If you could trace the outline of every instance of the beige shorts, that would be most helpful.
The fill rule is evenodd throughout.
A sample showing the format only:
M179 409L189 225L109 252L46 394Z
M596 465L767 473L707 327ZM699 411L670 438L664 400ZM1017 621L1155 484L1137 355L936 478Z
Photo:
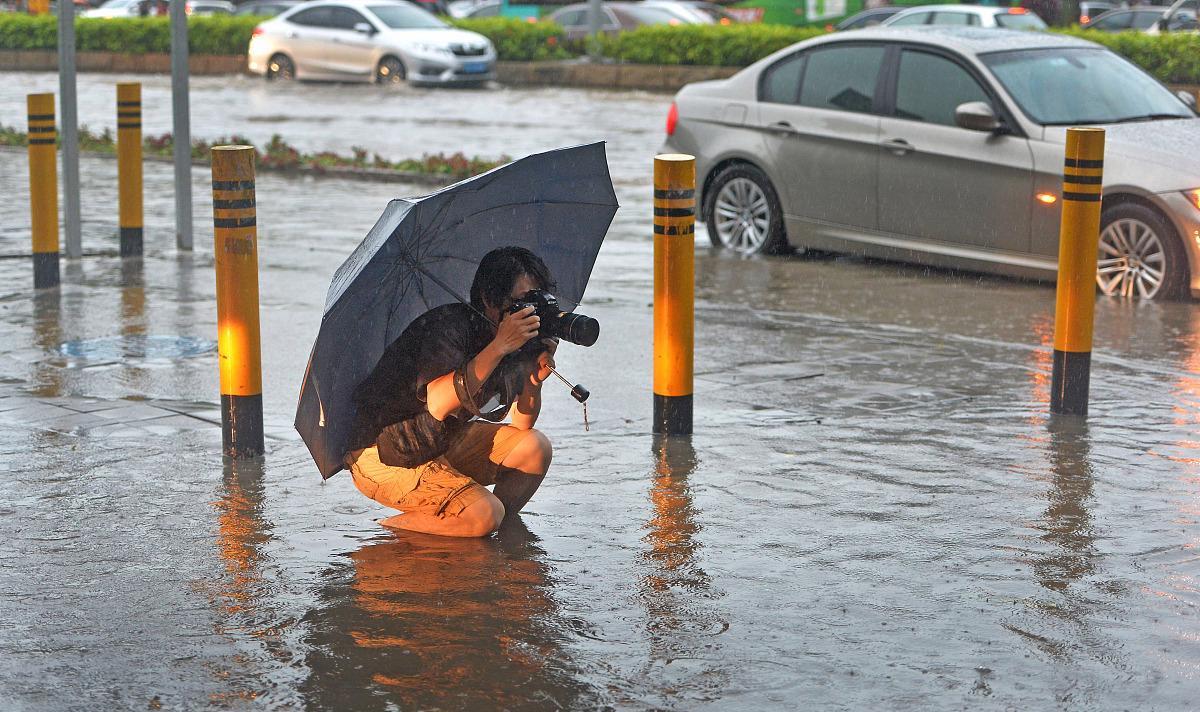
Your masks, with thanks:
M503 461L523 438L534 432L500 424L474 421L467 425L459 440L443 456L414 468L393 467L380 462L376 446L348 453L346 463L356 487L366 496L384 505L407 513L420 512L437 516L457 516L468 506L490 494L484 486L494 484Z

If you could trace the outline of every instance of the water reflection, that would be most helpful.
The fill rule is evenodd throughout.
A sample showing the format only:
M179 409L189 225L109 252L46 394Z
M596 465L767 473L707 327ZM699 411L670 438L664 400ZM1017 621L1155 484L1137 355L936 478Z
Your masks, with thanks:
M214 505L218 511L217 550L224 565L226 574L220 589L221 604L229 629L247 628L247 621L241 620L242 615L252 613L252 605L264 587L262 570L266 556L261 548L271 537L272 524L264 517L264 462L261 458L236 460L225 458L221 498Z
M1074 582L1084 578L1093 573L1096 555L1092 517L1088 507L1093 497L1093 468L1090 457L1090 445L1087 427L1076 420L1051 418L1049 425L1048 453L1052 486L1047 494L1049 502L1043 516L1042 539L1051 547L1048 553L1034 563L1035 576L1043 587L1052 591L1064 591Z
M44 397L55 397L61 395L63 385L61 368L51 360L57 353L59 346L63 341L61 293L59 289L35 291L33 298L33 345L39 349L40 353L35 364L31 391L34 395Z
M461 539L405 533L366 545L345 555L349 561L324 572L319 607L306 615L309 677L302 690L310 708L370 710L401 709L561 709L597 707L593 691L579 679L564 647L568 635L551 594L551 572L537 538L518 520L507 522L495 538Z

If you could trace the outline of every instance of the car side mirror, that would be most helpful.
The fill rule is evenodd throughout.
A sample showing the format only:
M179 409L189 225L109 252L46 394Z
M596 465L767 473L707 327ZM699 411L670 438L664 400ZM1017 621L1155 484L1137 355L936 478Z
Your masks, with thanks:
M374 27L368 23L362 22L354 24L353 31L369 36L373 36L376 31Z
M1197 100L1196 95L1188 91L1181 90L1176 92L1176 96L1193 110L1196 110L1197 106Z
M1003 128L1003 124L998 118L990 105L986 102L966 102L957 106L955 110L955 125L969 130L994 133Z

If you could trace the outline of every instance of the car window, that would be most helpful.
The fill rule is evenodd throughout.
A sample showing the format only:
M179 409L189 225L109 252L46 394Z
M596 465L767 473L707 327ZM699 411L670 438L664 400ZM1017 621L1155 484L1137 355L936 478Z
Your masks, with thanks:
M332 8L327 6L309 8L296 13L287 18L287 21L297 24L306 26L325 27L331 27L333 22L332 15Z
M1097 19L1088 25L1090 28L1107 31L1116 31L1129 28L1134 13L1130 12L1114 12Z
M899 17L895 20L889 23L890 26L902 26L923 25L928 23L933 13L927 12L919 12Z
M1130 14L1132 15L1132 28L1143 30L1150 28L1158 20L1162 17L1162 11L1138 11Z
M387 5L375 5L367 6L367 10L371 11L379 21L389 28L396 29L431 29L448 27L445 23L426 10L406 2L399 2Z
M759 100L763 102L792 104L797 103L801 77L803 71L806 55L799 52L774 64L765 71L760 84L761 89Z
M556 23L565 27L570 26L576 26L584 24L585 11L581 10L567 10L557 14L552 18Z
M1198 23L1196 17L1190 13L1186 12L1178 12L1170 19L1168 27L1169 30L1194 30L1200 28L1200 23Z
M937 12L933 14L932 24L937 25L971 25L974 16L967 13L955 12Z
M896 116L900 118L954 126L955 122L954 114L957 106L963 103L978 101L989 102L988 95L974 78L961 66L947 58L924 52L903 50L899 66L896 90Z
M492 3L490 4L485 4L478 7L469 13L469 17L475 18L482 17L492 17L499 16L501 8L500 3Z
M867 113L872 110L874 94L885 49L878 46L845 46L817 50L809 53L801 90L799 103L804 106Z
M1027 11L1022 8L1011 8L1007 12L997 13L994 17L998 27L1012 29L1037 30L1046 29L1046 23L1035 13Z
M645 7L633 5L621 7L621 12L625 15L632 18L639 25L669 24L674 25L684 24L680 18L668 10L658 7Z
M369 24L368 20L360 13L350 8L342 7L334 7L333 10L332 22L333 26L340 29L353 30L356 24L363 23Z

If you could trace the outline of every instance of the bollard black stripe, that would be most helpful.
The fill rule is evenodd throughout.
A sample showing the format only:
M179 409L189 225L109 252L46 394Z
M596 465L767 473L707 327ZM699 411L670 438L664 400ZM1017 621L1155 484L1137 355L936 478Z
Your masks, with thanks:
M241 190L253 190L255 187L255 181L252 180L248 181L213 181L212 185L214 190L222 190L226 191Z
M252 208L256 207L256 201L254 197L249 198L233 199L221 200L223 199L213 199L213 205L214 209L233 209Z
M239 228L256 226L256 216L232 218L214 218L214 227L219 228Z
M1051 412L1060 415L1086 416L1088 409L1091 352L1066 352L1055 349L1053 355L1051 397Z
M1081 193L1064 191L1062 195L1064 200L1071 200L1083 202L1101 202L1102 198L1102 193Z
M33 253L34 289L53 288L59 286L60 281L59 266L59 252Z
M141 101L118 101L116 105L120 108L124 107L131 108L141 108Z
M1069 168L1103 168L1104 160L1075 159L1067 158L1065 161L1065 166Z
M32 134L35 133L53 133L57 130L55 126L29 126L28 129L28 133Z
M56 138L32 138L27 140L30 145L52 145L56 143Z
M653 400L653 433L676 434L691 434L693 430L693 396L665 396L654 393Z
M141 111L118 111L117 114L118 118L130 118L141 119Z
M119 253L120 257L128 257L141 256L143 253L143 227L119 227L120 241Z
M139 129L142 127L141 123L118 123L117 125L119 129Z
M657 217L686 217L695 215L695 206L683 208L667 208L655 207L653 214Z
M28 114L27 117L29 121L55 121L55 114Z
M694 234L694 225L674 226L664 226L655 224L654 227L654 234L659 235L683 235Z
M696 196L694 189L674 189L670 190L656 189L653 192L654 199L678 200L683 199L692 199Z
M1065 183L1079 184L1084 185L1101 185L1103 181L1103 176L1089 176L1068 174L1064 174L1063 179Z
M264 452L262 395L238 396L221 394L223 454L233 458L260 457Z

